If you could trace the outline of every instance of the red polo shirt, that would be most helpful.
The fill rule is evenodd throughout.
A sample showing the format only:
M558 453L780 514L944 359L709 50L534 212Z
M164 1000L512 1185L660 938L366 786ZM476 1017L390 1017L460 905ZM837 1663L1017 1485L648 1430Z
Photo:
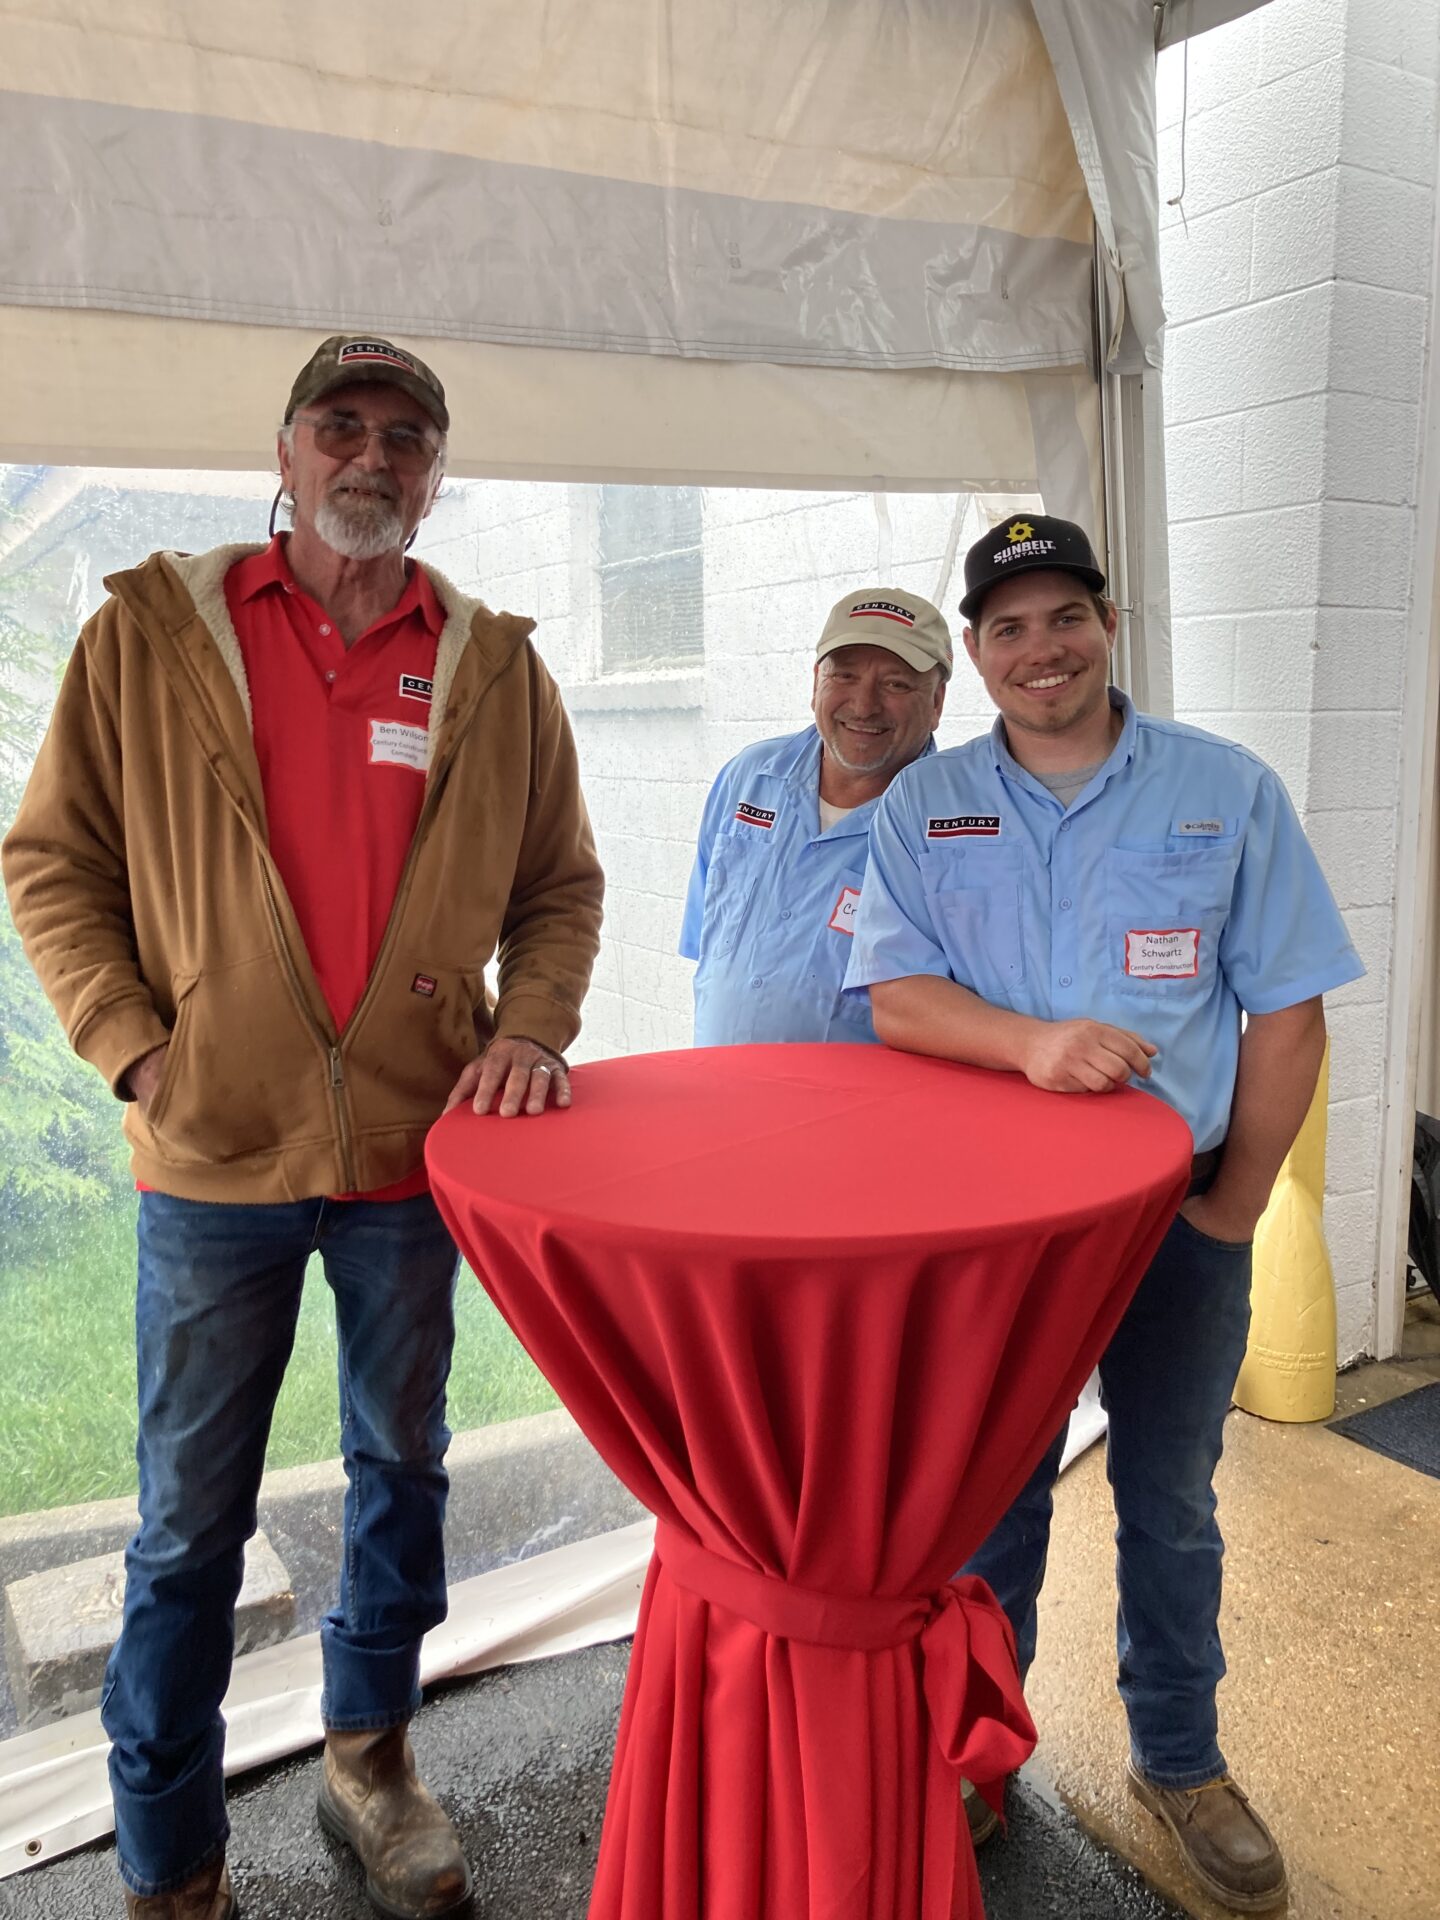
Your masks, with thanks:
M225 576L225 594L248 676L255 744L267 813L270 847L295 911L317 979L339 1033L359 1005L383 937L424 798L431 687L444 611L423 571L414 565L398 603L348 646L327 614L295 581L286 560L284 536L277 536L262 552L236 563ZM424 1169L366 1199L399 1199L428 1190Z

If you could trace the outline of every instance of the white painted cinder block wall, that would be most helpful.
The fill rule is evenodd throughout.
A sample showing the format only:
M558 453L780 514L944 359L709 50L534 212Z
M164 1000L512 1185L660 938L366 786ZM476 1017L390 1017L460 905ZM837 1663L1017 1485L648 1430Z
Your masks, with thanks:
M1256 13L1191 43L1181 158L1185 63L1180 48L1160 58L1161 199L1183 193L1183 211L1162 205L1162 258L1169 325L1164 376L1176 715L1249 743L1284 775L1369 970L1365 979L1331 998L1332 1082L1326 1222L1336 1272L1342 1359L1369 1349L1376 1282L1378 1162L1394 901L1399 739L1434 217L1440 0L1274 0Z
M703 496L704 663L691 674L601 677L595 541L583 488L466 484L438 504L422 543L423 556L492 605L532 614L539 622L535 643L562 688L576 736L584 785L607 875L606 927L575 1060L685 1046L691 1039L691 964L676 955L682 907L704 798L720 765L744 745L808 725L813 649L831 604L852 587L884 583L934 597L940 587L957 501L941 496L825 495L787 491L712 489ZM951 746L987 728L994 714L977 678L962 657L938 742ZM959 552L987 525L978 502L964 503ZM943 598L952 612L960 589L952 582Z

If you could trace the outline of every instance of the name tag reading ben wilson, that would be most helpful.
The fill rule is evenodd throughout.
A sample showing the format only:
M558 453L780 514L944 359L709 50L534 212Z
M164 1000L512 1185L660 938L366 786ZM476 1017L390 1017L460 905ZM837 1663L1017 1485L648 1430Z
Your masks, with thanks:
M426 769L427 728L372 718L369 723L369 760L371 765L388 765L405 767L424 773Z
M1181 929L1139 929L1126 931L1125 972L1128 976L1143 978L1189 978L1198 975L1198 946L1200 933L1197 928Z

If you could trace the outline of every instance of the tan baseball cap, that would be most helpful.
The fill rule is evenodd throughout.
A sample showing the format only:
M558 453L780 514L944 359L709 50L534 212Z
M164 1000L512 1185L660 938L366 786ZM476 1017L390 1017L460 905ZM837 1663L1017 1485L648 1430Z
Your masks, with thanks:
M449 417L442 384L432 370L415 355L380 337L341 335L327 337L295 379L283 418L288 424L299 407L309 405L334 390L353 382L390 384L402 390L421 405L443 433L448 433Z
M941 611L925 599L908 592L891 588L868 588L847 593L832 609L816 648L817 661L840 648L860 643L884 647L920 673L938 665L945 680L950 679L953 667L953 647L949 628Z

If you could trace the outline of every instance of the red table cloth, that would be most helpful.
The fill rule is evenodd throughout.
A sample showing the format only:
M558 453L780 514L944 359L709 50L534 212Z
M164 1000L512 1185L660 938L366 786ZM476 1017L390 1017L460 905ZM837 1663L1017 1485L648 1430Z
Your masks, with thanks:
M1008 1626L983 1582L949 1578L999 1518L1062 1423L1125 1308L1185 1189L1192 1146L1185 1123L1149 1094L1046 1095L1019 1078L854 1044L730 1047L634 1057L576 1068L572 1110L504 1121L458 1109L431 1132L427 1155L436 1198L458 1242L513 1329L607 1463L659 1520L624 1702L590 1913L602 1920L953 1920L983 1912L958 1779L994 1788L1034 1747Z

